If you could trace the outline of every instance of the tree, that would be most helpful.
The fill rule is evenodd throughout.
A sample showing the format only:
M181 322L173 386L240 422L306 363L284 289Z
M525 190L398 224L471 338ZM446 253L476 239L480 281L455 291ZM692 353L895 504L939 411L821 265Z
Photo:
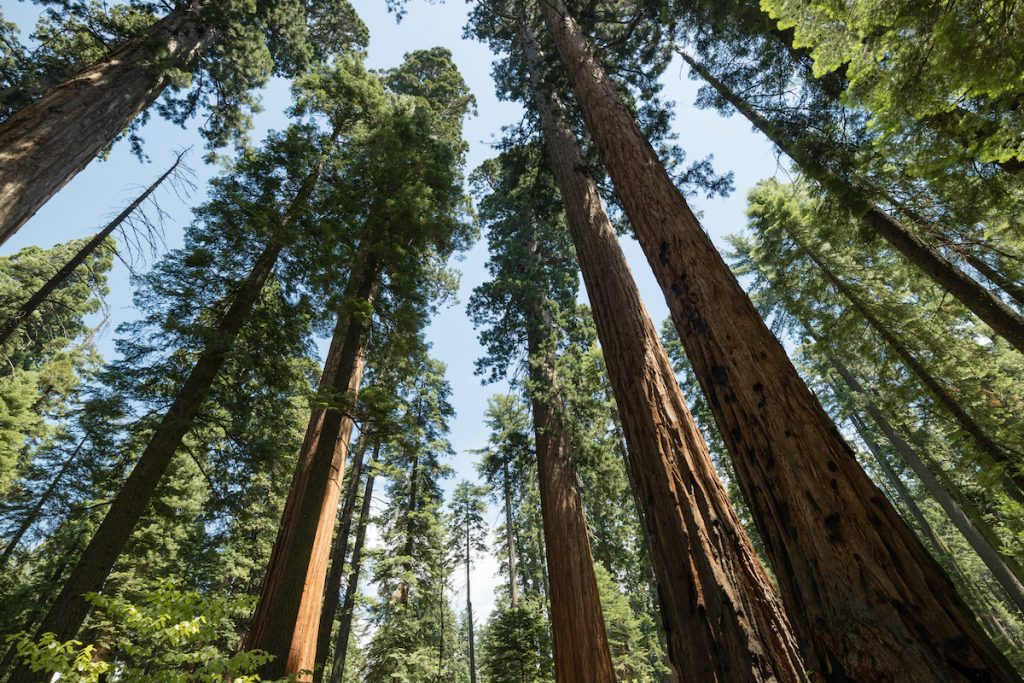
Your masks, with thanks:
M487 490L482 487L473 485L466 481L460 481L456 487L449 502L450 511L449 526L450 542L453 554L459 563L464 565L466 570L466 586L467 600L466 604L469 653L469 673L471 683L477 683L477 673L471 593L471 574L473 555L487 551L486 537L487 527L484 517L486 510L484 499Z
M234 211L271 220L250 227L267 232L262 251L252 260L247 274L223 298L208 338L173 402L155 427L147 445L58 596L39 625L38 633L53 632L60 641L75 635L86 614L85 594L98 589L130 536L173 457L188 432L232 346L247 320L283 249L301 227L322 170L346 126L360 115L360 101L335 102L335 108L321 111L331 117L334 129L328 136L298 125L271 143L266 154L243 157L237 174L226 176L218 188L221 202L213 201L206 216L213 220L229 218ZM267 214L261 201L281 189L290 198ZM358 79L362 72L358 63L340 61L339 67ZM246 190L259 199L246 205L233 203ZM282 179L286 164L299 166L290 183ZM26 672L15 672L11 680L22 680Z
M260 6L254 16L246 6L198 0L180 0L166 16L156 20L149 5L141 4L144 20L130 23L131 32L114 36L114 46L104 56L53 87L0 123L0 205L0 243L10 237L44 204L167 90L184 92L158 106L161 113L179 124L204 108L211 114L206 134L216 146L245 129L247 122L245 111L256 106L249 91L265 83L271 75L294 76L338 53L366 46L366 29L345 0L306 7L298 2L281 11Z
M461 121L472 100L446 50L411 53L404 64L383 79L396 96L376 117L348 173L335 179L335 191L341 193L335 224L356 226L361 243L348 270L350 280L338 311L335 342L336 366L329 355L322 384L329 393L325 409L314 409L262 594L246 643L248 648L269 651L275 658L262 669L266 678L312 670L329 553L348 442L354 425L352 414L361 383L369 331L385 276L389 298L433 298L416 291L430 291L431 263L444 260L463 246L470 233L462 218L464 204L459 181L464 144L461 139ZM290 630L280 624L294 624Z
M681 338L713 409L778 577L804 653L814 669L827 676L954 678L962 671L980 671L997 679L1014 680L1012 668L983 634L941 570L870 481L732 275L620 99L572 15L562 2L541 3L542 14L567 70L586 122L640 243L663 290ZM900 556L882 570L892 581L873 582L864 559ZM872 614L852 627L847 616L853 605ZM907 671L907 652L914 649L916 672ZM956 652L943 645L952 639L964 644ZM912 581L896 580L911 571L922 578ZM896 605L913 604L913 610L895 610ZM806 505L808 491L816 504Z

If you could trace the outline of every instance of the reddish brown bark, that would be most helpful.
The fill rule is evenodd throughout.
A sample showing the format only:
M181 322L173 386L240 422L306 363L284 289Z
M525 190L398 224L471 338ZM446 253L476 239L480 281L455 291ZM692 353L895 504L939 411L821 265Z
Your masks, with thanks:
M370 321L358 314L341 314L322 377L336 396L329 407L313 409L270 560L263 588L246 641L246 649L260 649L276 657L261 669L263 678L276 678L313 670L328 560L340 492L340 480L354 423L352 413L361 383ZM373 304L379 278L379 262L371 253L350 277L346 302L365 301Z
M638 292L594 182L588 174L577 141L565 121L558 99L544 89L538 45L524 28L523 37L546 147L561 193L629 450L630 481L643 505L643 515L656 577L670 660L677 671L695 681L804 681L803 669L790 628L769 579L745 535L713 467L707 448L690 414L669 361Z
M558 683L613 683L615 679L597 585L584 511L577 485L578 477L570 459L569 436L561 414L563 410L559 400L553 350L542 349L535 332L531 350L532 408L536 447L542 519L547 560L555 675Z
M346 476L348 487L344 504L340 513L341 526L336 534L330 555L330 569L325 582L323 607L321 612L318 630L313 681L319 683L323 680L324 671L329 651L333 626L339 604L341 587L353 518L353 513L358 496L362 472L362 461L365 448L365 437L361 435L356 450L356 457L353 461Z
M946 576L865 473L733 276L645 138L576 24L560 0L540 2L545 22L553 36L591 134L666 299L679 334L731 454L737 475L779 580L781 592L809 666L829 680L925 682L978 680L1015 681L1019 677L982 631Z
M6 241L41 207L121 133L125 127L153 102L170 83L169 68L191 64L210 45L216 32L199 19L199 2L193 2L157 22L143 35L128 40L107 55L14 114L0 125L0 243ZM153 65L154 56L160 54L160 66Z

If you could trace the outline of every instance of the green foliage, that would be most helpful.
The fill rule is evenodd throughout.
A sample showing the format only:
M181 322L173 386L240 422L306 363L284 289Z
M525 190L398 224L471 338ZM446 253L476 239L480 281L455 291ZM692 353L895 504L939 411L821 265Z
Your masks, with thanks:
M75 640L62 643L54 641L53 634L43 634L36 643L25 634L13 637L19 656L29 663L32 671L60 673L60 679L75 683L94 683L114 670L121 679L141 683L218 683L226 679L241 683L260 681L255 671L270 658L261 652L233 652L231 616L241 607L225 597L209 596L186 590L173 580L165 580L142 592L133 600L94 594L89 597L94 607L94 630L103 633L87 645ZM251 604L245 604L242 609L251 609Z
M514 608L506 604L497 606L492 613L485 628L480 635L480 665L483 678L489 683L548 683L553 680L548 667L542 656L546 641L550 638L542 604L536 599L523 602Z

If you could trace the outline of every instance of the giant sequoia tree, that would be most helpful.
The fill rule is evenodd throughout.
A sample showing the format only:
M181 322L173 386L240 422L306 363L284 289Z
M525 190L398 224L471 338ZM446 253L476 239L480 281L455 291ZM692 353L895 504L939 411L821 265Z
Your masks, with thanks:
M170 87L172 94L159 110L175 122L183 122L202 110L209 114L206 131L215 146L241 134L247 125L246 111L257 106L251 92L273 75L294 77L333 54L366 45L366 30L347 2L296 4L283 8L237 5L206 0L184 0L174 3L166 16L156 17L152 6L139 2L139 16L109 37L113 45L105 55L53 86L0 123L0 243L7 239Z

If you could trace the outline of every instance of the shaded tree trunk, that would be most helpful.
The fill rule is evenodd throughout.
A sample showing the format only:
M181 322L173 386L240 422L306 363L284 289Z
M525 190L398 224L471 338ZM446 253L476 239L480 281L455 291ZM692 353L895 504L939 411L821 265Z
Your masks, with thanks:
M952 416L957 425L972 438L977 447L995 463L1003 468L1006 476L1005 488L1008 495L1018 502L1024 503L1024 474L1013 457L993 439L966 411L942 384L871 310L854 290L834 273L824 262L819 255L790 232L796 243L820 269L825 278L866 322L882 340L901 360L937 403Z
M171 82L170 69L190 66L214 40L216 31L200 18L201 1L194 0L156 23L142 35L128 40L107 55L12 115L0 125L0 244L8 239L55 194L107 146L143 111L152 104Z
M793 637L769 579L747 539L711 463L707 448L686 406L669 361L641 299L592 178L588 174L577 141L565 121L559 100L544 87L538 44L525 28L522 34L546 147L560 190L629 449L630 483L638 487L657 584L671 663L678 670L698 681L803 681L803 670Z
M363 373L370 321L351 309L356 302L374 304L381 266L371 248L369 255L350 275L345 301L350 310L340 312L336 333L342 333L342 340L336 349L337 364L329 385L332 394L343 399L324 409L318 408L313 411L283 514L261 595L246 642L246 650L261 649L276 657L262 668L261 677L273 679L313 670L328 559L340 495L340 483L354 422L352 413L357 399Z
M917 453L899 434L874 403L869 398L862 385L838 359L830 356L830 360L851 391L865 398L865 409L893 447L915 474L992 573L1009 598L1024 613L1024 585L1021 581L1020 566L1010 557L1004 557L976 526L920 458Z
M829 190L832 196L862 221L937 285L948 292L1019 351L1024 352L1024 316L1016 312L984 286L972 278L904 225L872 203L866 191L836 176L822 163L802 150L798 145L690 56L679 49L682 58L721 95L770 140L799 165L803 172Z
M1017 674L981 630L949 579L860 467L849 448L749 300L672 181L561 0L540 3L547 27L554 37L589 130L666 299L682 341L731 454L745 496L775 570L808 665L829 680L904 681L1018 680ZM635 365L634 374L649 373L652 362ZM621 318L623 307L613 309Z
M56 474L46 488L39 496L36 501L19 526L7 541L3 552L0 556L0 568L4 568L13 552L22 538L38 520L43 509L64 477L76 460L85 443L84 437L67 457Z
M313 679L315 683L320 683L323 679L327 658L329 653L332 631L339 604L340 592L352 523L362 477L362 460L365 444L362 448L357 445L355 457L348 471L348 488L340 516L341 526L335 536L334 544L331 550L330 570L325 581L324 600L318 630ZM365 440L360 438L360 444Z
M331 670L330 683L341 683L343 677L348 645L350 637L361 567L362 555L369 519L375 475L374 466L377 460L376 451L368 466L368 473L361 506L351 561L351 569L341 610L339 625L335 642L335 654Z
M150 185L106 226L100 231L34 293L30 297L12 316L0 326L0 346L30 317L55 289L61 285L79 266L83 264L116 229L135 212L148 197L169 177L178 169L185 152L181 152L172 166Z

